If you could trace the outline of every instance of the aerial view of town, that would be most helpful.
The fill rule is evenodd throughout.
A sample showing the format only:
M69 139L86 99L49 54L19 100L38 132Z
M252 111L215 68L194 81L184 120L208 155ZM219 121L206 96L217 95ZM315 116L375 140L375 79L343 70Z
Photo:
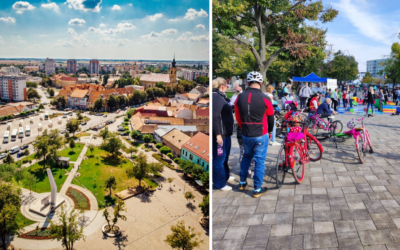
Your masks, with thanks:
M0 143L0 249L209 249L209 161L209 1L131 1L119 0L7 1L0 1L0 134L3 138Z

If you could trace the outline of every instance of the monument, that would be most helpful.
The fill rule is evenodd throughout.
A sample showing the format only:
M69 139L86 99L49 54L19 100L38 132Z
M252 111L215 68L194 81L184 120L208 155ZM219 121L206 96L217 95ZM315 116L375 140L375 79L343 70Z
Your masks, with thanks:
M58 195L57 194L57 186L55 182L54 178L52 174L51 169L48 168L46 169L50 184L51 189L51 193L45 197L39 200L39 199L35 201L29 206L29 210L45 217L56 209L63 203L65 202L65 200L62 196Z

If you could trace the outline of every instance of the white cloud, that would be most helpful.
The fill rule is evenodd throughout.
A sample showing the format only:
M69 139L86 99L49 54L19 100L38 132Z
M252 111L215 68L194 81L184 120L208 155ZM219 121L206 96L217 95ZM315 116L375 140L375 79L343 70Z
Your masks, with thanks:
M16 13L21 14L25 11L30 10L32 10L36 8L28 2L24 1L17 1L19 2L15 2L12 7L15 11L16 9Z
M113 10L119 10L117 11L121 10L121 7L119 5L112 5L114 6L110 9Z
M74 29L70 28L69 28L67 33L72 36L76 36L77 34Z
M111 42L115 41L115 39L110 37L105 37L99 40L102 42Z
M131 7L134 5L131 3L127 4Z
M0 20L1 21L8 23L15 23L16 21L16 19L12 17L1 17Z
M187 19L192 20L198 17L208 17L208 16L207 12L202 9L199 11L194 10L196 9L190 8L185 15L184 19Z
M60 12L59 6L56 3L52 2L50 2L46 4L42 4L41 7L47 9L53 10L57 13L61 13Z
M189 38L189 41L192 42L205 42L209 40L209 37L204 35L199 35L201 36L193 36Z
M201 24L198 24L196 27L196 29L205 30L205 25Z
M90 11L96 12L100 12L101 8L100 6L102 2L102 0L67 0L66 3L70 9L73 8L76 10L80 10L85 12Z
M72 42L68 41L63 42L59 43L58 43L53 46L55 47L75 47L75 46Z
M100 34L104 32L103 31L94 27L89 27L88 30L89 32L98 33Z
M181 19L177 18L175 19L170 19L167 21L176 22L180 20Z
M72 19L67 23L70 25L84 25L86 23L85 20L77 18L73 19Z
M141 39L151 41L160 41L160 38L162 38L162 34L161 33L157 33L152 31L150 34L146 35L142 35L141 38Z
M100 24L101 29L102 28L106 27L106 25L102 23L103 24Z
M131 23L118 23L117 28L117 29L122 30L122 31L136 28L132 23Z
M172 42L176 40L172 38L171 38L164 38L164 41L167 42Z
M120 42L118 45L118 46L123 47L121 46L125 46L125 44Z
M340 0L339 3L332 3L333 6L338 9L340 13L343 13L358 30L361 34L373 40L389 45L393 44L391 40L394 36L398 36L395 33L396 27L390 27L390 25L387 21L383 21L381 17L372 13L368 13L364 6L359 5L360 2L366 2L362 0Z
M166 35L177 34L178 32L178 30L176 29L165 29L167 30L163 30L161 33Z
M180 37L175 40L180 41L184 42L182 41L187 41L190 35L192 35L192 33L190 32L186 32L184 33L180 36Z
M157 13L153 15L148 15L145 17L151 21L157 21L155 20L159 19L163 17L163 14L159 13Z

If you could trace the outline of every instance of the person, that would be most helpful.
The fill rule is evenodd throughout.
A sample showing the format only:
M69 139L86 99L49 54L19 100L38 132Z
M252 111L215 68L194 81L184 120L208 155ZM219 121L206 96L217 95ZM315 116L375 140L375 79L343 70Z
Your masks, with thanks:
M310 118L312 115L316 114L317 108L318 108L318 104L319 94L317 93L315 94L313 94L310 98L308 104L307 104L309 108L309 113L308 117Z
M325 98L331 98L331 89L328 89L328 90L325 95Z
M212 107L213 113L212 144L213 156L213 184L216 189L227 191L231 190L233 188L225 184L234 177L230 177L230 172L228 162L231 146L231 135L233 134L234 122L232 110L231 106L229 104L230 100L226 97L225 92L228 87L225 79L219 77L212 81L213 93L212 92L213 102ZM222 147L222 154L218 154L218 146Z
M338 99L338 88L336 88L332 96L333 98L332 102L333 102L334 111L337 111Z
M348 91L344 90L342 96L344 109L345 108L347 107L347 92Z
M283 93L284 97L286 92L290 98L291 94L290 96L291 92L291 84L290 83L286 83L286 84L283 90Z
M317 114L319 114L321 118L328 118L329 121L331 121L331 118L329 118L332 114L336 115L337 113L337 112L332 110L331 104L332 102L331 98L326 98L325 102L324 102L319 106L317 110Z
M389 97L387 88L382 88L383 93L384 97L384 101L387 102Z
M375 102L375 95L373 87L370 87L368 93L367 100L367 104L366 113L368 116L368 111L370 106L372 110L372 115L371 115L372 117L374 113L374 109L373 106Z
M368 90L369 89L365 88L363 93L363 97L364 97L362 105L363 105L367 104L368 96Z
M342 98L342 93L340 89L338 91L338 107L340 107L340 105Z
M269 135L272 131L274 126L274 111L270 98L264 94L260 90L263 83L263 76L258 72L254 71L247 74L247 81L249 88L238 96L235 103L235 114L238 125L242 128L242 136L245 152L241 164L239 190L245 190L247 186L247 182L248 172L251 160L254 158L255 164L253 180L254 186L253 197L259 197L267 192L267 187L262 187L265 171L265 167L264 163L266 158L269 141Z
M230 100L230 104L232 107L233 108L235 101L237 97L242 91L242 89L237 85L235 93L231 98Z
M396 88L397 90L396 91L397 97L396 102L396 106L397 106L400 100L400 88Z
M293 98L289 96L290 95L286 92L284 92L284 95L281 100L281 105L282 109L286 109L286 102L291 101L293 101Z
M300 107L303 109L305 107L307 99L310 98L311 94L311 87L310 89L311 83L308 84L307 81L304 86L300 89L299 93L300 99Z
M385 100L386 97L384 93L384 89L382 87L379 91L379 101L381 112L383 112L383 107Z
M348 104L349 102L349 107L352 108L353 106L353 94L354 96L353 91L355 90L348 90L347 98Z
M271 139L269 143L272 146L279 146L282 144L276 141L276 125L274 122L274 126L272 132ZM273 92L274 88L272 84L268 84L266 88L266 93L265 93L270 99L273 103Z

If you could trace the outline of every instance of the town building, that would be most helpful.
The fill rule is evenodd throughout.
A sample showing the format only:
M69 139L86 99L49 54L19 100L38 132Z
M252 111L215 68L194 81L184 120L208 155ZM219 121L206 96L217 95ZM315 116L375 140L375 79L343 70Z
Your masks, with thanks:
M71 77L66 75L62 73L61 73L57 75L56 75L51 78L50 78L52 82L53 86L60 88L62 88L65 86L69 85L73 85L77 83L78 78L74 77Z
M49 59L48 57L45 61L45 72L47 75L51 75L55 73L56 68L56 64L54 59Z
M67 72L70 74L75 74L77 71L77 61L74 59L71 59L67 60Z
M204 76L208 77L209 73L209 71L203 70L197 70L182 68L180 68L180 76L184 78L185 80L194 81L200 76Z
M186 143L190 138L190 137L177 129L173 129L162 137L162 144L170 148L172 152L172 154L176 157L180 157L181 153L182 145Z
M181 153L180 158L184 160L188 160L203 167L204 171L209 171L209 160L210 156L209 147L209 136L205 134L201 133L197 133L197 134L184 143L181 148Z
M200 98L204 96L206 94L208 94L207 88L203 87L204 86L199 86L195 88L190 91L189 94L197 94L201 97Z
M89 90L85 89L76 89L72 91L72 92L68 97L67 104L68 102L68 107L83 109L86 109L87 107L87 102Z
M20 74L20 70L19 68L12 65L9 67L2 67L1 70L1 74L6 75L11 75L18 76Z
M25 76L5 75L0 75L0 95L2 100L11 101L23 101L27 100L26 78Z
M379 72L384 70L385 68L385 66L381 64L384 63L389 59L378 59L374 60L368 60L367 63L367 69L366 71L370 73L372 77L381 77L385 75L383 74L379 74Z
M167 88L168 87L174 88L176 87L178 83L177 78L177 71L175 58L174 58L168 71L168 74L144 74L140 76L140 81L145 87L145 89L155 87L157 82L163 82Z
M196 119L209 119L209 109L196 109L193 113L193 118Z
M37 108L38 105L30 102L19 102L17 103L9 103L0 107L0 117L9 116L9 115L18 116L21 112L25 112L30 111Z
M91 75L95 74L99 74L99 61L97 60L90 60L90 62L89 71Z
M26 66L23 68L23 72L28 73L32 72L36 72L39 71L39 66L35 65L37 66Z

